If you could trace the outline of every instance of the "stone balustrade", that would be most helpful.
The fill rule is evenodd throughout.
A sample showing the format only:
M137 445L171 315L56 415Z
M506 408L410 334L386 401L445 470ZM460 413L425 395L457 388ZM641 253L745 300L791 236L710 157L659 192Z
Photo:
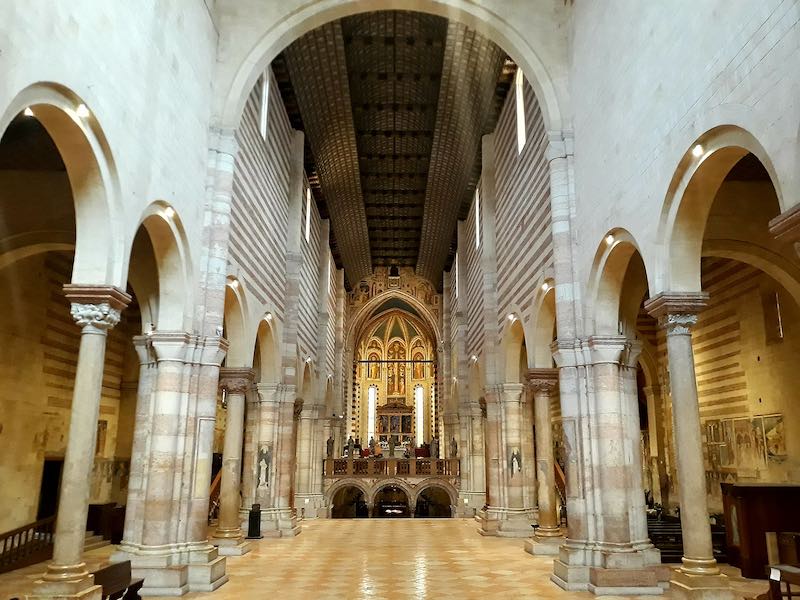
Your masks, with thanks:
M364 477L370 478L393 477L443 477L456 478L460 476L460 462L458 458L444 459L418 458L409 459L399 458L366 458L352 459L343 458L339 459L324 459L324 478Z

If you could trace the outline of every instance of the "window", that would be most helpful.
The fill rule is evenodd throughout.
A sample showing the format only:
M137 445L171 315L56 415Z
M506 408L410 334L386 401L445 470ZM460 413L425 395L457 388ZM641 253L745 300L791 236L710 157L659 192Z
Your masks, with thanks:
M517 138L518 154L520 154L526 143L526 128L525 117L524 94L524 78L522 70L518 67L515 79L516 120L517 122Z
M262 137L266 142L267 134L268 115L269 99L269 89L270 71L268 70L263 74L260 114L259 130Z
M478 186L475 193L475 238L476 248L480 247L481 235L481 220L480 187Z
M414 392L415 398L416 433L416 446L419 447L423 444L424 440L424 387L417 385Z
M306 242L309 242L310 236L310 228L311 206L311 192L310 187L306 189L305 228L305 238Z
M781 305L778 291L772 288L762 291L762 304L764 319L766 339L767 344L783 342L784 337L784 331L781 310Z
M377 387L373 386L370 386L368 392L368 421L367 442L375 437L376 410L377 398Z

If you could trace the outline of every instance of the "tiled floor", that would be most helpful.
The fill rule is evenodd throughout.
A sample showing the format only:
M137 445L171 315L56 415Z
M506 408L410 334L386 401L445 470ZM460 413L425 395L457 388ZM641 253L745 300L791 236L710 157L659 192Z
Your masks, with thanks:
M292 600L335 600L478 599L492 598L515 599L587 599L596 597L587 593L564 592L549 581L553 559L533 557L524 552L522 540L483 537L477 534L475 522L470 520L321 520L303 522L303 534L293 539L265 540L255 543L253 551L242 557L230 557L227 562L230 581L213 594L192 593L184 597L188 600L241 600L277 598ZM8 600L13 592L24 592L43 567L37 566L0 576L0 600ZM110 554L110 547L87 553L87 558L96 565ZM754 589L766 589L759 581Z

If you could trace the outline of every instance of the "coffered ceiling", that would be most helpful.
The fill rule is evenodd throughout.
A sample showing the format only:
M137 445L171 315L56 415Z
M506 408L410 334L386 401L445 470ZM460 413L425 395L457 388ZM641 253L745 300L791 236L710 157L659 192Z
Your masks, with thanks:
M480 137L493 129L516 69L499 47L469 28L443 18L415 12L387 11L362 14L326 24L297 40L275 59L273 67L292 125L306 132L305 168L322 214L332 222L332 246L337 264L344 267L351 286L372 272L374 266L414 266L418 274L441 286L442 270L449 266L455 250L456 219L465 217L480 173Z

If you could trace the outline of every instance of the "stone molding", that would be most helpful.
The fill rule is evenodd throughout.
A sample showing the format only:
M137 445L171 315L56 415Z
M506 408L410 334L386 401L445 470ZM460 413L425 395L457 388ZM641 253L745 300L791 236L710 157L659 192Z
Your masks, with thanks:
M644 308L652 316L658 319L659 326L666 331L666 335L690 335L692 327L696 324L698 314L707 306L709 294L702 292L663 292L646 302Z
M116 326L120 320L121 312L131 302L131 296L119 288L111 285L65 284L63 288L64 295L71 302L71 314L77 325L82 328L89 328L103 332Z
M768 225L770 233L777 241L790 243L792 242L796 243L800 242L800 204L797 204L769 221Z
M256 374L252 368L232 368L226 367L220 369L219 380L219 389L227 389L228 393L235 394L245 394L252 386Z
M558 388L559 382L559 376L558 369L554 368L534 368L528 370L525 375L526 385L535 392L544 392L551 396Z

